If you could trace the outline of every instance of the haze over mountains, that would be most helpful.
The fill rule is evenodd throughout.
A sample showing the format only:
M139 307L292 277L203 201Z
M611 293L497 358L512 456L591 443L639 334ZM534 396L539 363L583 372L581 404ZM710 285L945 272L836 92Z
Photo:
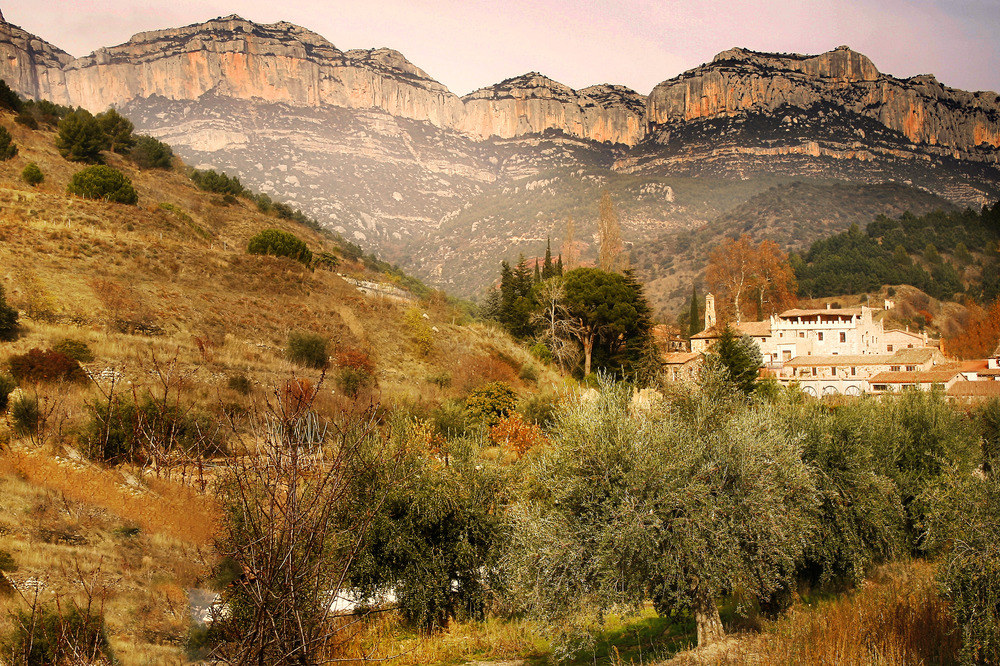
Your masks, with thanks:
M351 239L448 290L469 295L494 279L499 259L541 255L548 235L558 250L568 217L576 219L576 239L584 257L594 255L598 194L607 188L617 201L635 265L660 309L674 308L689 292L702 255L719 235L747 230L797 248L832 230L869 221L875 214L983 204L1000 196L1000 98L993 92L968 92L946 87L930 75L899 79L880 73L870 59L843 46L816 56L758 53L736 48L720 53L713 61L658 84L648 96L612 83L574 90L533 71L458 97L398 52L387 49L341 51L323 37L290 23L262 25L231 16L186 27L138 34L128 42L77 59L14 25L0 23L0 77L22 95L100 111L114 104L142 130L169 142L188 163L237 174L248 186L294 204ZM763 219L751 203L755 197L781 203ZM808 180L813 197L783 197L780 192L800 185ZM676 239L696 239L681 248Z

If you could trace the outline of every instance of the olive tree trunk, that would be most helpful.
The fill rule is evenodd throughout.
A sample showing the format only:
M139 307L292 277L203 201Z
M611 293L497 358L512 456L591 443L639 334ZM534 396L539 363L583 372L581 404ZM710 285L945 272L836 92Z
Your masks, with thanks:
M725 634L714 597L706 591L700 588L695 591L693 601L693 609L697 626L698 647L703 647L723 639Z

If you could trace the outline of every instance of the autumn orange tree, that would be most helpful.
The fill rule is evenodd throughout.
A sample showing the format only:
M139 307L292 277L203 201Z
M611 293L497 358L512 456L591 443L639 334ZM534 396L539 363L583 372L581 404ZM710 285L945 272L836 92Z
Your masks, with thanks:
M765 240L755 245L747 234L737 239L728 238L710 253L706 279L709 289L715 293L720 306L719 321L735 320L738 324L745 315L761 318L794 306L797 300L797 282L787 255L773 241Z
M949 354L962 359L979 359L991 356L996 349L1000 338L1000 298L987 308L972 303L968 303L969 313L969 320L965 330L953 337L945 340L945 348Z

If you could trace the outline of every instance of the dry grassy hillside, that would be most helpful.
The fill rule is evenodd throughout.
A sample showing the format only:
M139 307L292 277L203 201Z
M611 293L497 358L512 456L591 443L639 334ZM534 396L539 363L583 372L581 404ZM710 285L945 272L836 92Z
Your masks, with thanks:
M293 260L246 254L247 239L265 227L295 232L315 253L329 252L342 258L337 271L350 278L387 282L392 280L342 256L337 241L290 221L262 213L247 199L229 200L198 190L178 163L173 171L140 171L128 160L109 154L106 161L130 176L140 198L137 207L87 200L65 194L71 175L85 166L65 161L54 148L55 131L27 129L0 113L0 123L12 134L20 154L0 165L0 281L9 303L20 311L21 333L13 342L0 342L0 374L11 356L49 347L67 338L88 344L95 359L83 364L93 381L72 385L21 386L37 396L48 423L44 432L28 436L13 430L11 415L0 416L0 554L9 553L17 570L5 574L19 591L0 585L0 639L13 629L12 611L38 595L43 603L91 598L104 607L111 644L122 664L182 664L190 624L187 589L205 586L210 575L216 508L196 485L146 476L127 466L110 469L87 462L76 450L92 403L115 377L119 389L140 393L162 383L156 369L170 368L172 390L183 390L183 401L221 421L297 377L318 382L322 372L290 363L284 349L291 332L312 332L327 339L331 362L317 402L330 411L354 404L337 381L340 360L360 355L373 361L375 382L355 400L388 402L420 414L487 381L505 380L523 395L562 383L559 374L539 363L505 334L482 324L470 323L439 294L425 300L402 301L364 295L333 270L311 270ZM37 162L46 179L36 188L23 183L20 174L28 162Z

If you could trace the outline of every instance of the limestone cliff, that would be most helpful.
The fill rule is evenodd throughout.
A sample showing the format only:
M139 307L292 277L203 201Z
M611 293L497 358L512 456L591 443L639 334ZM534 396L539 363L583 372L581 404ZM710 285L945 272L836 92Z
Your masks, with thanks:
M620 86L595 86L580 92L533 73L475 92L463 101L396 51L387 49L341 51L320 35L287 22L261 26L234 15L180 28L140 33L122 45L100 49L78 60L10 24L0 25L0 76L22 95L100 111L111 105L123 106L136 99L159 97L174 101L196 100L210 92L219 96L297 106L378 109L397 117L426 121L442 128L457 130L482 140L493 136L507 138L554 129L576 137L634 145L644 136L645 97Z
M60 92L51 99L64 96L65 80L62 68L73 60L72 56L43 40L4 20L0 13L0 76L12 89L30 98L46 97L54 91Z
M815 56L764 54L737 48L720 53L713 61L657 85L649 96L647 114L650 131L657 132L690 121L738 115L742 113L770 113L783 106L806 109L821 103L833 103L850 112L876 119L890 129L901 132L912 142L969 151L1000 148L1000 98L995 92L968 92L942 86L931 75L899 79L880 73L867 57L842 46L832 51Z
M474 136L485 138L491 136L506 138L558 129L570 135L598 141L634 145L644 137L644 97L622 86L595 86L577 91L535 72L531 72L476 91L464 97L465 115L461 130Z

